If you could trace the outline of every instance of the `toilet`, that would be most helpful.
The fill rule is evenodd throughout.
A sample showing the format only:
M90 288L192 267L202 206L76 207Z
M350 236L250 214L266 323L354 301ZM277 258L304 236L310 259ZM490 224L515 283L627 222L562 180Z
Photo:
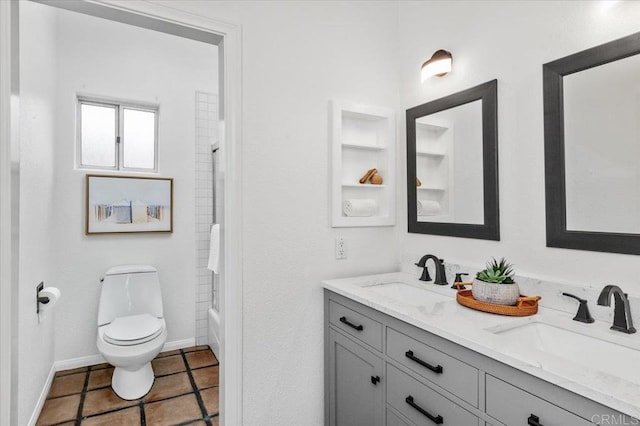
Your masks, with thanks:
M126 400L132 400L144 396L152 387L154 380L154 373L150 361L159 354L166 340L167 334L165 321L163 317L163 308L160 284L157 271L152 265L126 265L113 267L107 271L103 280L99 304L97 347L107 362L115 367L112 378L112 388L117 395Z

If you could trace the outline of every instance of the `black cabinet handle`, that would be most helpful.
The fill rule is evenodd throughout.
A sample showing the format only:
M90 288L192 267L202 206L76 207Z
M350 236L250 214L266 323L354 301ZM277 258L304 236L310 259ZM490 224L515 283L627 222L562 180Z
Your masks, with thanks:
M379 376L371 376L371 381L373 385L375 385L381 381L379 380L381 380Z
M539 422L539 417L533 414L531 414L528 419L528 423L526 423L530 426L545 426Z
M406 357L419 364L440 375L443 371L443 367L441 365L433 366L426 362L414 356L413 351L410 350L405 353Z
M362 331L363 330L363 326L361 325L356 325L350 322L344 316L339 318L340 322L341 322L353 328L358 331Z
M429 413L414 402L414 398L410 395L408 396L407 396L405 400L407 404L408 404L415 409L428 418L436 424L443 424L444 419L441 415L434 416Z

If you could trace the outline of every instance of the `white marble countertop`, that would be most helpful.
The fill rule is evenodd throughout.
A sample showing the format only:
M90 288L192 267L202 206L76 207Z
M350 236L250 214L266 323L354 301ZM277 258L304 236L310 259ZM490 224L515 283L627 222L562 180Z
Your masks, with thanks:
M581 364L581 359L568 359L545 352L543 348L532 350L518 350L517 344L495 331L526 322L541 322L637 350L636 363L640 364L640 333L630 335L610 330L610 323L601 321L589 324L572 321L572 314L542 307L536 315L528 317L510 317L491 314L473 310L458 304L455 299L455 291L446 286L440 286L420 281L414 275L401 272L328 280L322 282L325 288L367 306L515 368L640 420L640 365L626 371L630 374L615 374L599 371L596 365ZM451 298L443 301L441 296L432 301L428 299L429 292L425 292L425 300L404 301L379 294L366 287L390 282L402 282ZM607 353L588 355L592 358L598 356L607 364Z

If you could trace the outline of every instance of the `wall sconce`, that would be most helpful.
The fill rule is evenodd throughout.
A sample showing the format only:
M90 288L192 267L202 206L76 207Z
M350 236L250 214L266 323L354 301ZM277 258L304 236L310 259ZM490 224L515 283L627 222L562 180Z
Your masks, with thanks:
M423 63L421 70L421 81L424 82L428 77L435 76L442 77L451 71L452 67L452 56L450 52L440 49L435 52L430 59Z

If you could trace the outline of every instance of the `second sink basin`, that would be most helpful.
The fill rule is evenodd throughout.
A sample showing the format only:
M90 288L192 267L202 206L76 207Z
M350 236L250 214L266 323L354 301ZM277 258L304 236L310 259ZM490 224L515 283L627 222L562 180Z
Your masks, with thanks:
M637 361L640 357L640 349L624 341L629 336L619 336L603 333L594 337L583 333L540 321L526 321L528 322L496 327L487 330L507 338L508 350L525 355L531 351L537 350L563 359L574 364L579 364L591 369L596 370L613 375L634 383L640 384L640 371L637 367Z
M414 285L402 282L392 282L388 283L370 285L363 287L371 291L405 303L414 306L418 306L453 300L453 297L442 295L438 293L424 289Z

